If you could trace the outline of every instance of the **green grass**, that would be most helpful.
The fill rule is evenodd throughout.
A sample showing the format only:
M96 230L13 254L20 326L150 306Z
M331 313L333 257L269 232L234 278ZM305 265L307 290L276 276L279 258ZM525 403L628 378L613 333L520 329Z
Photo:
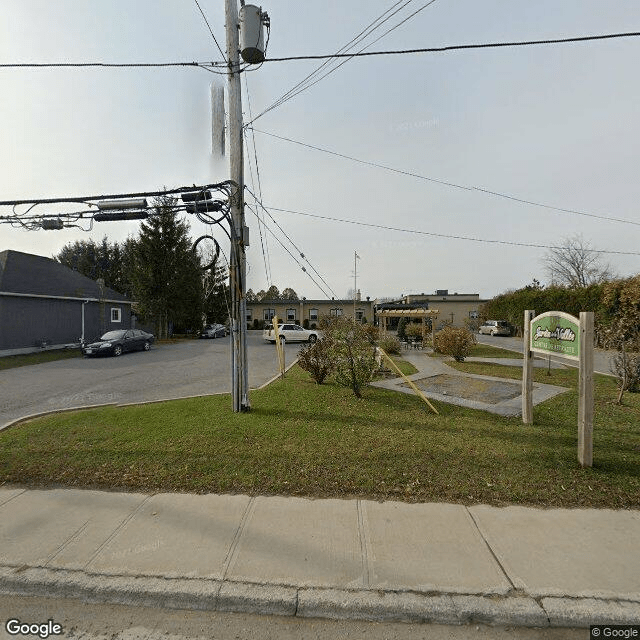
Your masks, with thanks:
M472 347L469 356L472 357L499 358L505 358L522 359L523 357L522 353L488 345L478 343ZM429 354L433 357L444 357L442 354L433 352Z
M65 359L81 357L81 351L78 349L62 349L58 350L45 351L29 354L0 357L0 370L32 365Z
M29 486L67 486L117 489L262 494L404 500L575 507L640 508L640 394L627 394L625 407L611 404L616 384L607 377L597 376L593 469L581 469L577 463L577 399L575 370L554 371L550 380L544 371L536 371L536 379L569 386L571 390L535 408L533 425L524 425L520 420L435 402L441 416L431 414L423 402L414 396L371 387L360 401L348 390L331 382L316 386L306 373L294 366L284 379L251 394L252 412L233 415L229 395L123 408L108 407L45 417L0 432L0 483L18 483ZM466 363L459 367L485 373L493 369ZM502 376L521 373L518 369L495 366Z

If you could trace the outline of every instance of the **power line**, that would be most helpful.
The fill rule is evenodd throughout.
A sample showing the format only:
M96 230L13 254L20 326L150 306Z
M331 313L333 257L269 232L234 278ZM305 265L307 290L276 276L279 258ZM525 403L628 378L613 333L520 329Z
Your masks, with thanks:
M267 282L270 286L272 282L270 267L270 258L268 255L268 242L265 251L266 235L263 238L262 227L262 221L258 216L258 225L259 233ZM252 131L252 137L256 170L258 190L261 200L262 195L258 161L255 140L255 135ZM244 136L244 140L246 148L251 180L255 188L253 177L253 173L251 165L251 157L249 152L249 148L246 136ZM251 102L247 77L245 74L245 83L249 116L251 119Z
M226 67L226 63L213 61L209 62L208 61L200 62L196 61L188 62L166 62L132 63L112 63L97 61L90 62L58 62L36 63L0 63L0 69L5 68L88 68L96 67L99 68L155 68L178 67L199 67L211 72L213 68ZM225 74L227 72L219 72Z
M260 207L266 212L269 217L296 250L300 256L310 267L336 297L338 297L337 294L310 262L301 250L293 241L281 226L273 217L269 211L261 201L257 198L255 194L245 187L249 192ZM302 268L305 272L306 269Z
M636 37L640 36L640 32L625 32L608 34L540 40L520 41L455 45L439 47L421 48L398 50L390 50L370 52L361 52L353 54L329 54L285 57L279 58L268 58L263 62L279 62L299 60L318 60L334 58L368 57L372 56L446 52L451 51L477 49L519 47L541 45L576 43L612 39Z
M340 58L348 58L328 71L320 77L291 93L285 99L281 99L259 114L252 122L306 90L313 86L337 70L353 58L357 56L374 43L379 41L379 40L424 9L432 4L437 0L430 0L419 9L387 31L371 43L367 44L354 54L341 54L332 56L333 59ZM379 27L399 11L407 6L410 3L408 2L394 12L374 28Z
M266 230L272 235L281 246L299 266L322 292L325 297L328 298L330 297L326 291L323 288L313 277L286 246L282 242L272 230L265 223L264 225ZM257 212L249 205L245 205L257 218L258 216Z
M222 58L226 60L226 57L215 36L206 16L199 3L198 0L194 0L194 1L198 8L205 22L214 41L218 49L221 54Z
M131 193L84 196L77 196L40 199L18 200L0 201L0 206L13 206L64 203L85 203L96 200L105 200L128 199L151 197L178 194L195 191L218 190L222 191L228 194L233 188L237 188L236 183L228 180L223 182L200 186L182 187L166 190Z
M326 216L274 207L270 205L265 205L272 210L319 219L356 225L386 230L451 239L463 240L476 242L533 248L554 249L559 249L559 246L490 239L486 239L467 236L448 234L396 227L364 222L356 220ZM629 252L623 251L590 249L593 253L608 254L640 256L640 252Z
M372 31L376 29L398 12L409 4L413 0L400 0L372 22L347 43L340 48L336 53L336 55L357 45L360 40L368 36ZM330 64L335 55L332 56L304 78L292 87L261 114L261 115L275 108L291 97L296 90L310 80L324 68ZM405 1L405 4L383 20L380 24L376 24L390 11Z
M461 50L516 47L573 43L636 37L640 36L640 31L599 35L539 40L457 45L438 47L362 52L350 54L328 54L284 57L280 58L267 58L262 62L279 62L303 60L319 60L337 58L367 57L374 56L445 52ZM96 61L94 62L57 62L35 63L0 63L0 69L47 68L153 68L176 67L197 67L212 72L214 68L225 68L228 64L223 61L195 61L127 63L111 63ZM218 72L224 74L227 72Z
M614 222L640 226L640 222L614 217L595 214L573 209L564 208L521 198L511 195L476 186L459 184L391 167L386 165L364 160L282 136L256 129L251 127L256 132L308 148L365 165L408 176L450 187L467 191L475 191L506 199L511 201L561 212Z

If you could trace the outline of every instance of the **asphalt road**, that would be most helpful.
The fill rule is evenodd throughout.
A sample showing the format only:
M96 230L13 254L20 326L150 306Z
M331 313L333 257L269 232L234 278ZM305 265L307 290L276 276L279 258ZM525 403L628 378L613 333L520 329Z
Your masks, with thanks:
M486 344L523 353L523 342L522 338L498 336L494 336L476 334L476 338L479 343ZM610 352L598 349L594 349L594 371L600 373L607 375L611 375L610 362L614 352ZM579 366L577 361L555 356L551 356L552 361L575 367Z
M205 340L191 340L173 344L154 345L149 352L131 352L118 357L85 358L69 359L0 371L0 427L17 418L53 410L109 403L132 403L219 393L231 393L230 337ZM251 389L263 384L279 373L275 346L262 340L262 332L249 331L248 336L249 383ZM297 344L287 344L286 349L286 364L292 363L301 347Z

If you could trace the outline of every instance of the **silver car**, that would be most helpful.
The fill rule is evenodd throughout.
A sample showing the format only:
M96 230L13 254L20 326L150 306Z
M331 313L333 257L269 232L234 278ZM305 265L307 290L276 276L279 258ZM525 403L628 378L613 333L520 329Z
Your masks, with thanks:
M511 336L511 331L509 323L503 320L488 320L479 327L478 334L486 334L494 336Z

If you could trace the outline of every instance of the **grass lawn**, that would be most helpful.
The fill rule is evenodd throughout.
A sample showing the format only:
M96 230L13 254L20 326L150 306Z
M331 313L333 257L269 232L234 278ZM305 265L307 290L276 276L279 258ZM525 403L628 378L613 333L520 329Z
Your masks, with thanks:
M81 357L82 355L80 349L55 349L57 350L45 351L29 354L17 355L0 357L0 370L3 370L18 367L44 363L58 360Z
M472 347L468 357L500 358L522 359L523 357L522 353L488 345L478 343ZM428 354L434 357L444 357L443 355L435 352Z
M265 389L252 392L252 412L233 415L229 395L123 408L110 407L55 415L22 424L0 433L0 483L20 483L25 485L91 487L147 491L230 492L326 497L357 497L411 501L596 507L640 508L640 394L625 395L625 407L608 404L614 396L614 380L596 375L596 421L594 437L594 468L582 470L577 463L577 375L575 371L536 371L537 380L570 386L570 390L534 409L535 425L523 425L522 421L436 402L440 417L431 413L422 401L414 396L377 388L368 388L362 400L357 400L350 391L331 382L316 386L305 372L294 366L283 380L278 380ZM496 366L502 376L520 374L519 369ZM489 370L467 362L459 367L485 373Z

